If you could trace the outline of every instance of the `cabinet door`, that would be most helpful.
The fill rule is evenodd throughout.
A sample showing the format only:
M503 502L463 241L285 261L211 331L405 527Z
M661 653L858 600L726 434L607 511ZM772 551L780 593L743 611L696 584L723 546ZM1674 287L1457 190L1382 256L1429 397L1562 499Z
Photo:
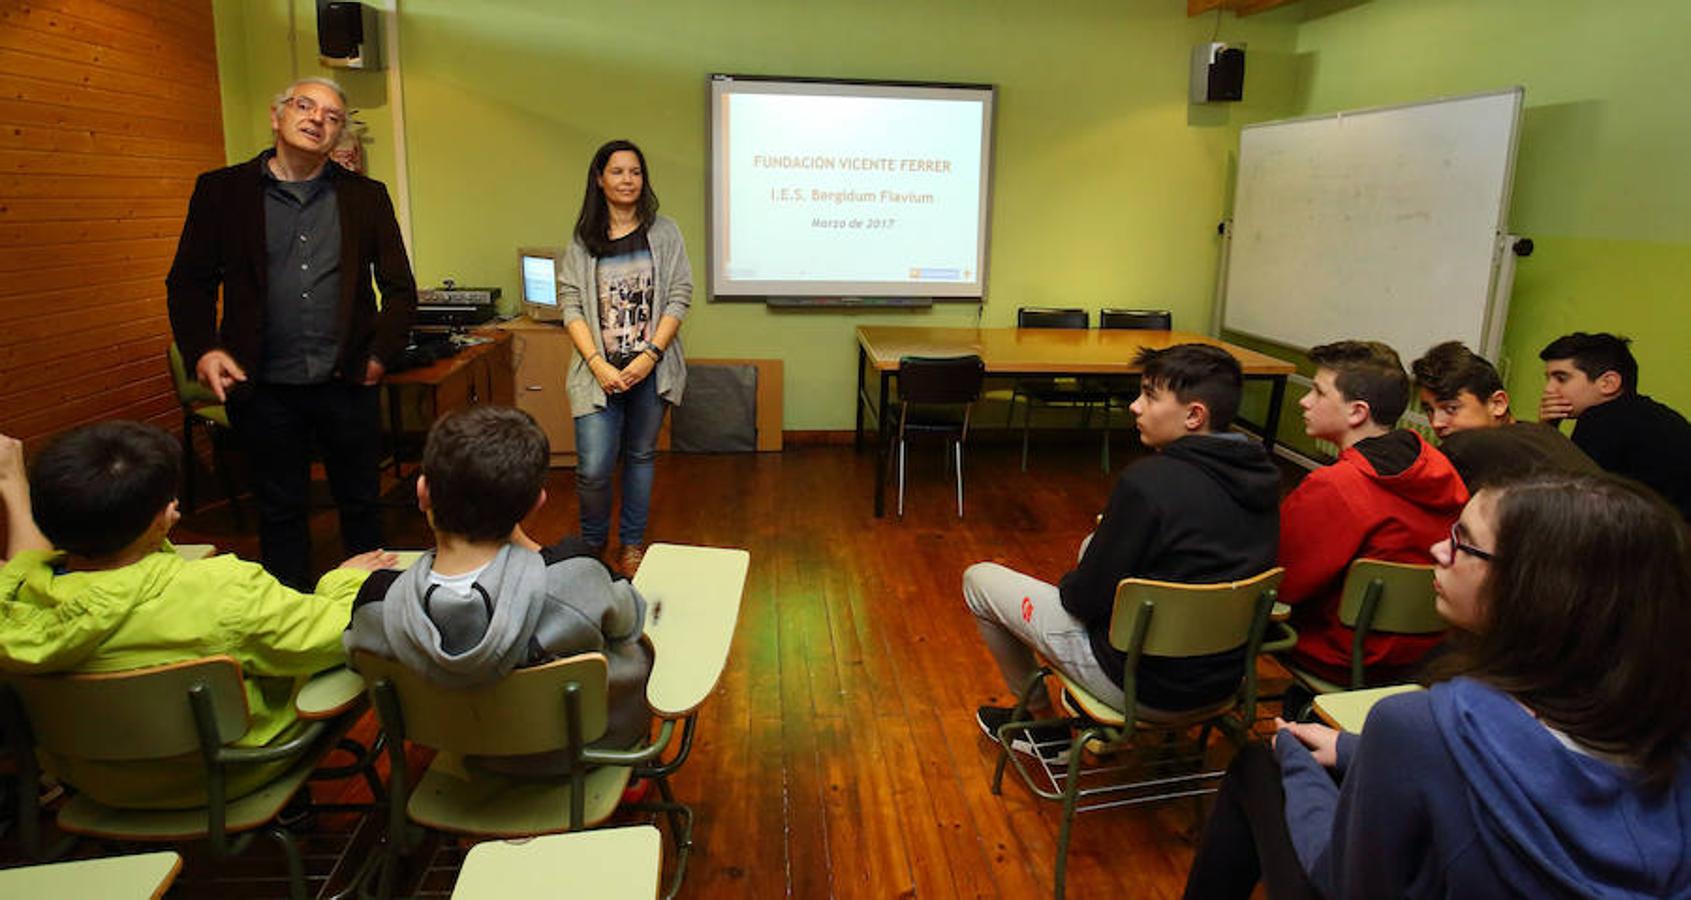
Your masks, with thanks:
M516 405L534 417L548 436L554 464L574 464L574 429L565 384L565 375L573 352L567 334L562 329L548 326L512 328Z

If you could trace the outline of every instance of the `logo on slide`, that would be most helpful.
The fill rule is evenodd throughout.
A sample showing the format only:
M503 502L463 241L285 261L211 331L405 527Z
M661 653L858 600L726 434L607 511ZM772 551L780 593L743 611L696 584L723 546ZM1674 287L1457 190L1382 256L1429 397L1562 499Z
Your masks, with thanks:
M1034 611L1034 606L1030 597L1025 596L1021 602L1021 609L1022 617L1025 623L1031 623Z

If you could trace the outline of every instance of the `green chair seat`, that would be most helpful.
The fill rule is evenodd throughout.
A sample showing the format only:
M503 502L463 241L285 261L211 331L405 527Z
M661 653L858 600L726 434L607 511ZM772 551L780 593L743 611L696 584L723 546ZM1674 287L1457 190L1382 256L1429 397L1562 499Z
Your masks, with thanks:
M514 837L570 831L571 785L568 779L505 776L478 771L469 779L444 771L453 768L438 757L409 799L406 810L414 822L444 832L495 837ZM591 827L607 819L614 812L633 771L627 766L603 766L589 771L585 777L583 827Z
M120 809L106 806L80 794L70 799L61 809L56 822L64 832L108 839L168 842L194 840L208 836L210 832L209 810L204 807L169 810ZM277 779L254 792L227 803L225 830L232 834L253 830L274 820L288 800L302 787L320 760L334 747L331 741L319 751L308 754Z

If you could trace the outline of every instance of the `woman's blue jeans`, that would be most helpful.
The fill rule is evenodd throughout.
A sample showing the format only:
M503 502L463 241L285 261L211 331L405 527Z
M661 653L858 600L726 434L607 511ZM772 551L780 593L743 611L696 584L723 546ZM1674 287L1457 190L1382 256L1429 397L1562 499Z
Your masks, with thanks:
M637 546L643 543L653 484L656 444L663 414L663 403L656 393L655 377L649 376L628 393L607 395L604 409L574 418L577 461L576 473L581 537L590 545L599 549L607 543L612 499L612 473L620 456L623 461L619 539L624 546Z

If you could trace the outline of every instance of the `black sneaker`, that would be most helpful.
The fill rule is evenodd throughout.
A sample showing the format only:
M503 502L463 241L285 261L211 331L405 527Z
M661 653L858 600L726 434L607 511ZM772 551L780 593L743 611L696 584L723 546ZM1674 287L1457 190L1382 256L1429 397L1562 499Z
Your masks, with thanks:
M1062 726L1043 726L1037 728L1017 730L1012 737L1011 746L1014 751L1036 756L1052 764L1061 765L1066 764L1072 741L1072 734L1069 728ZM979 726L986 735L996 741L1000 727L1012 721L1013 707L995 706L982 706L977 708L976 719Z

